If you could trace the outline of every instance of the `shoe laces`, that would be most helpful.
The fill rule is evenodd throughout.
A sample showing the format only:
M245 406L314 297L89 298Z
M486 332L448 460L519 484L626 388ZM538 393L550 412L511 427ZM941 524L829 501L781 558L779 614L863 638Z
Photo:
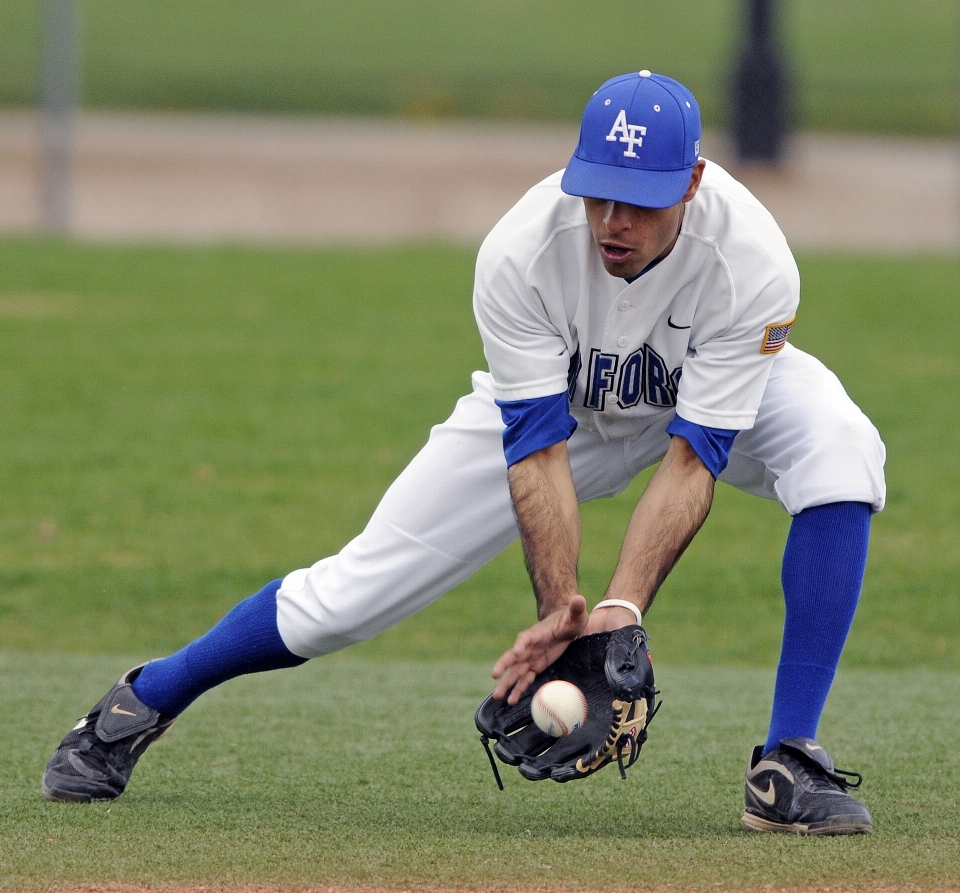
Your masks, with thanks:
M96 733L96 724L99 713L86 716L86 725L82 728L77 730L78 740L72 749L85 764L102 772L122 772L129 758L129 754L123 746L125 742L121 741L110 744L102 741Z
M863 776L858 772L840 769L835 767L834 772L831 777L843 790L859 788L863 780Z
M809 760L798 761L811 783L812 790L819 792L828 792L840 790L845 793L847 790L859 788L863 780L863 776L858 772L846 770L835 767L832 772L826 770L821 766Z

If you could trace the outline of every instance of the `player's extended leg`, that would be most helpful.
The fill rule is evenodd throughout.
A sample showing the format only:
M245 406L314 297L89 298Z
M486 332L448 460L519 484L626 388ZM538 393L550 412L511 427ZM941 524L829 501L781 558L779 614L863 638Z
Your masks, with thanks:
M365 530L340 552L306 569L295 571L238 605L210 631L175 654L129 671L62 742L48 765L42 785L47 799L81 801L113 799L122 792L140 755L193 700L208 689L238 675L288 667L370 637L416 612L477 570L517 537L501 443L502 420L489 392L487 375L477 374L474 391L461 400L450 419L432 430L429 442L391 486ZM571 460L581 500L612 494L626 486L631 476L621 447L581 431L571 441Z
M748 767L744 824L754 830L776 830L807 834L836 834L869 831L872 823L865 806L846 792L852 783L834 768L831 758L816 741L817 728L858 603L866 561L871 513L883 507L883 446L873 426L846 395L836 378L815 359L791 348L778 358L754 429L739 436L724 479L751 492L779 499L794 517L783 560L782 576L786 613L783 641L767 743L754 751Z
M47 766L42 787L46 799L82 802L113 799L121 794L140 755L194 699L214 686L239 675L293 666L373 635L408 616L469 575L516 537L500 440L501 420L480 376L475 391L463 398L448 421L433 430L428 444L395 481L363 533L337 554L270 584L235 607L213 629L178 652L129 671L64 739Z

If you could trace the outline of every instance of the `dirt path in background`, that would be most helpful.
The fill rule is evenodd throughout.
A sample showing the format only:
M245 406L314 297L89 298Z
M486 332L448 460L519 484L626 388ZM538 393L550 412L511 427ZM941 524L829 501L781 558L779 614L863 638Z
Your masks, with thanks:
M71 231L76 237L108 240L237 241L280 243L375 245L413 239L450 239L475 244L528 187L565 164L576 141L576 128L247 117L112 114L84 116L76 126ZM795 248L908 252L960 249L960 146L955 142L843 136L795 138L788 160L777 170L737 169L727 145L718 134L705 134L703 154L735 172L773 212ZM0 232L37 230L41 220L41 158L36 119L27 114L0 113Z

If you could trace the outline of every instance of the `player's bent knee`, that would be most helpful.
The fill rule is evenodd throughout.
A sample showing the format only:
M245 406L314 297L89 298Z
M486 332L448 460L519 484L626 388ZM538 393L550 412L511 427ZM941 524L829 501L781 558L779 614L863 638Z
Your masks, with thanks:
M790 513L795 514L812 506L836 502L864 502L876 512L883 509L886 492L884 474L885 448L877 429L864 414L854 407L852 411L825 414L816 420L815 428L796 460L775 484L778 496Z

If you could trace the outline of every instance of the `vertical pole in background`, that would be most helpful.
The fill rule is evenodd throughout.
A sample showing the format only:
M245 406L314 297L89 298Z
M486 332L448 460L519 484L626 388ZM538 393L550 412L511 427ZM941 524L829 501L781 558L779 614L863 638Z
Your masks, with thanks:
M41 225L46 234L66 235L70 229L72 148L74 121L79 93L78 12L79 0L43 0L40 127L42 159L41 210Z
M746 32L733 78L732 91L732 119L735 148L740 161L774 164L781 160L785 149L790 115L789 75L780 42L777 37L776 0L745 0Z

